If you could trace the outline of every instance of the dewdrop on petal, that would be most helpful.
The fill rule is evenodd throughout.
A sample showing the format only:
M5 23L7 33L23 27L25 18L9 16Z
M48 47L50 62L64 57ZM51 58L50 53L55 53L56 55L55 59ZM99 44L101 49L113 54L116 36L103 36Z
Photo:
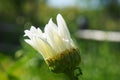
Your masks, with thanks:
M75 45L72 39L71 38L69 31L65 22L63 18L59 13L57 16L57 25L54 23L53 22L51 18L48 23L49 24L46 24L44 31L43 33L40 28L36 28L33 26L31 26L30 30L25 30L25 36L28 36L29 38L30 39L25 39L25 43L26 42L29 44L39 52L43 57L45 61L49 67L50 70L56 73L63 73L67 71L68 70L75 70L76 66L78 66L81 60L78 48Z

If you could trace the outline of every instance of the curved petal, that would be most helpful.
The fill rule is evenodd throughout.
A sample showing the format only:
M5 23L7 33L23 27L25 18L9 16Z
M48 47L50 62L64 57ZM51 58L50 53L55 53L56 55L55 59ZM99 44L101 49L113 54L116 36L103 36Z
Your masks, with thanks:
M33 47L34 47L34 46L33 42L29 39L25 39L24 41L26 42Z
M33 26L31 26L30 31L34 33L35 31L36 33L36 28Z
M32 33L28 30L26 30L24 31L25 35L23 36L28 36L31 40L32 36Z
M52 19L51 17L48 23L50 27L51 26L55 28L54 29L58 30L57 29L57 25L52 21Z
M42 34L42 30L39 28L37 28L37 30L38 34Z
M45 26L45 31L47 38L48 43L52 46L52 48L58 52L58 53L64 51L66 48L66 46L62 39L58 34L57 30L56 30L55 26L51 26L50 22L49 24Z
M33 26L31 26L30 31L33 35L37 35L38 36L42 34L42 32L40 28L36 28Z
M25 35L23 36L28 36L30 39L34 37L34 36L44 38L42 39L46 39L46 35L43 33L42 32L40 28L37 28L37 29L33 26L31 26L30 30L25 30L24 33L25 31Z
M59 33L64 39L69 40L71 39L70 36L69 30L68 29L66 23L63 18L59 13L57 16L57 21Z
M75 48L77 48L73 40L71 38L69 45L70 43L70 47Z
M55 52L48 43L44 40L40 38L36 37L35 36L32 40L35 46L35 48L37 51L41 53L41 54L44 58L45 59L49 58L50 57L51 57L56 54Z

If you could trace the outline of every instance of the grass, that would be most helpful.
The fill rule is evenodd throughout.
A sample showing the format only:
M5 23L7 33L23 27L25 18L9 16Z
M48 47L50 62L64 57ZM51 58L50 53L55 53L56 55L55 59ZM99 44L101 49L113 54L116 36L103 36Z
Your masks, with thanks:
M120 57L119 51L120 53L119 47L120 43L103 42L92 41L82 40L81 40L80 43L81 51L82 59L83 61L81 65L83 70L84 75L82 76L83 78L83 80L119 80L120 72L119 74L120 70L119 68L120 66L120 61L119 63Z

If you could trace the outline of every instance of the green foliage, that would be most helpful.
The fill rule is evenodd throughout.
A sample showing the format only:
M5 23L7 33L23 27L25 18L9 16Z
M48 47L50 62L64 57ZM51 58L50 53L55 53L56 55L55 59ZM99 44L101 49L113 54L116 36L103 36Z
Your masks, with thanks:
M119 66L120 68L120 64L119 59L120 61L119 52L120 52L119 48L120 43L102 42L93 41L83 40L78 40L79 44L78 45L80 49L82 60L80 66L82 69L83 75L79 77L79 79L88 80L119 80L120 73L119 73L120 71ZM31 47L27 44L23 42L22 41L23 49L16 52L14 58L12 58L9 56L7 56L2 53L0 55L0 80L34 80L32 79L39 80L63 80L67 79L65 75L63 74L56 74L51 72L48 68L48 67L39 53L38 53Z
M79 25L76 22L79 16L85 16L88 18L89 22L89 29L109 30L112 31L120 31L119 24L120 26L120 19L116 20L111 18L104 10L87 10L89 11L84 10L80 10L75 7L71 7L63 9L58 9L49 7L44 3L38 3L28 2L31 1L38 1L36 0L25 0L21 0L20 3L15 0L0 0L0 23L11 24L15 24L19 25L20 24L21 29L17 28L18 32L14 27L13 29L16 33L21 32L19 33L23 34L23 26L26 30L27 29L32 25L39 27L42 29L44 28L45 24L47 24L49 19L52 17L54 22L56 21L55 18L58 13L61 13L66 21L71 33L73 33L77 31ZM83 80L119 80L120 74L120 43L104 42L93 41L87 40L77 39L78 45L80 49L82 60L80 66L82 69L83 75L79 77ZM63 74L55 74L51 72L48 68L41 55L35 50L27 44L21 40L21 42L22 48L14 53L11 53L11 55L8 55L0 52L0 80L65 80L67 79L65 75ZM6 37L5 34L9 35L5 33L1 38ZM13 39L11 36L10 34L10 38ZM11 27L10 25L7 27Z
M82 61L81 67L82 65L83 74L82 78L86 80L119 80L120 73L119 72L120 63L119 61L120 57L118 56L120 51L118 48L120 47L120 45L119 47L120 43L104 42L90 41L84 40L80 40L80 45L79 45L81 49L81 53L83 62Z

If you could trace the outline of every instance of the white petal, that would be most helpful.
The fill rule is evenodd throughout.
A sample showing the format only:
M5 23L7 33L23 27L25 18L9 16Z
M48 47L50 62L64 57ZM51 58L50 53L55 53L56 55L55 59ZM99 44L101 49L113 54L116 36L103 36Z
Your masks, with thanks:
M52 18L50 19L48 24L50 25L48 26L55 27L53 28L57 30L57 25L52 21Z
M42 34L42 32L40 28L37 28L37 29L33 26L31 26L30 31L31 33L38 36Z
M65 43L66 48L69 49L71 47L70 42L71 41L67 40L63 39L63 40Z
M28 30L23 31L25 32L25 35L23 36L29 36L27 37L32 38L33 34L32 36L32 33Z
M57 16L57 21L59 33L64 39L69 40L71 39L70 36L69 30L68 29L66 23L63 18L59 13Z
M43 31L39 28L37 28L37 31L40 35L42 32Z
M40 28L36 28L33 26L31 26L30 30L32 33L37 35L38 34L42 34L42 32Z
M35 46L35 48L38 52L42 53L41 54L44 58L45 59L46 59L53 56L54 55L55 55L54 49L53 51L52 49L48 43L44 40L40 38L34 37L32 40Z
M30 45L35 48L35 46L31 40L29 39L25 39L24 41L28 43Z
M56 28L50 25L52 24L48 24L47 26L46 24L45 31L47 38L48 43L52 46L52 48L58 52L59 53L65 50L66 48L65 44L62 39L58 34L56 29L54 29Z
M70 43L70 47L73 48L77 48L73 40L71 38Z
M31 26L30 30L25 30L24 33L25 31L25 35L23 36L28 36L30 39L34 37L34 36L39 37L45 39L46 39L46 37L44 33L43 34L40 28L37 28L37 29L33 26Z
M36 28L33 26L31 26L30 31L35 32L36 32Z
M46 33L48 43L50 44L53 49L57 49L58 51L58 48L56 44L57 43L53 43L55 42L53 38L54 37L52 31L49 30L51 30L50 27L51 26L46 25L45 28L45 35ZM54 29L53 28L53 30L54 30Z

